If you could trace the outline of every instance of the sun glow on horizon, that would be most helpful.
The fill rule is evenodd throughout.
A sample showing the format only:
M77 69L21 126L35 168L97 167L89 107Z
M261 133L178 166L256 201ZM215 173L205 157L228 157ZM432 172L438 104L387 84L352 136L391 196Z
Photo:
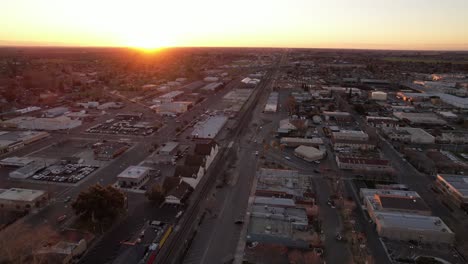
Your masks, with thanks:
M106 46L124 46L149 51L153 51L166 47L182 46L211 47L215 46L230 47L372 48L411 49L449 49L468 50L468 35L465 30L468 25L468 17L462 12L468 9L468 0L448 0L442 4L435 0L418 1L396 0L392 1L380 0L331 0L327 1L309 0L292 0L293 4L281 0L229 1L201 0L197 1L137 0L93 0L71 1L45 0L19 0L11 1L3 0L0 12L0 43L31 43L31 45L57 43L61 45Z

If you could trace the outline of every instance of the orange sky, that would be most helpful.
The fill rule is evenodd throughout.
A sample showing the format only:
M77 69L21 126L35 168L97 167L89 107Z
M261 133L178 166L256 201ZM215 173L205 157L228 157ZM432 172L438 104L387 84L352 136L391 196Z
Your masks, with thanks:
M468 0L329 0L325 1L313 0L248 0L228 1L200 0L196 1L120 0L86 0L76 1L54 0L0 0L0 45L10 44L104 46L160 47L165 46L227 46L280 47L355 48L399 49L445 49L468 50Z

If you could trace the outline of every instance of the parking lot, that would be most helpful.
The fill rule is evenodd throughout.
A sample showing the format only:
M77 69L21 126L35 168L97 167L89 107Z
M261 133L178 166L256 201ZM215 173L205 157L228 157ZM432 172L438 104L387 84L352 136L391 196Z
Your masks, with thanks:
M158 130L158 128L161 126L153 122L149 122L129 120L120 120L110 119L102 123L94 126L87 129L86 132L90 133L103 134L116 134L123 135L146 136L151 135Z
M30 178L40 181L47 181L67 183L76 183L89 175L93 172L99 167L81 164L68 164L64 165L56 164L48 167L44 169L39 171Z

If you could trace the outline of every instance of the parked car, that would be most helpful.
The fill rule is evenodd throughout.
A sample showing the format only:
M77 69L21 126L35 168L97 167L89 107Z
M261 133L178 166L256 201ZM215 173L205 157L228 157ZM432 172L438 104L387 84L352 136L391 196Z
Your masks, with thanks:
M57 222L60 223L64 221L67 217L67 215L61 215L63 216L59 216L57 219Z

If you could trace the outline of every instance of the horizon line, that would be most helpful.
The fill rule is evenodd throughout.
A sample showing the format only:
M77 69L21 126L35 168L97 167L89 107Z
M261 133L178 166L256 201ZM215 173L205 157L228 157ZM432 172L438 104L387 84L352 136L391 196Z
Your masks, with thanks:
M468 52L468 49L462 50L464 49L414 49L376 48L343 48L307 47L279 47L257 46L191 46L176 45L172 46L166 46L153 48L156 50L161 49L184 48L228 48L251 49L257 48L262 49L304 49L327 50L336 50L377 51L399 51L403 52L407 51L418 52ZM49 44L39 44L35 45L23 44L0 44L0 48L104 48L129 49L140 50L144 50L147 48L143 48L128 46L117 46L108 45L110 46L99 45L95 46L91 45L71 45L65 44L61 45ZM152 48L146 49L151 50Z

